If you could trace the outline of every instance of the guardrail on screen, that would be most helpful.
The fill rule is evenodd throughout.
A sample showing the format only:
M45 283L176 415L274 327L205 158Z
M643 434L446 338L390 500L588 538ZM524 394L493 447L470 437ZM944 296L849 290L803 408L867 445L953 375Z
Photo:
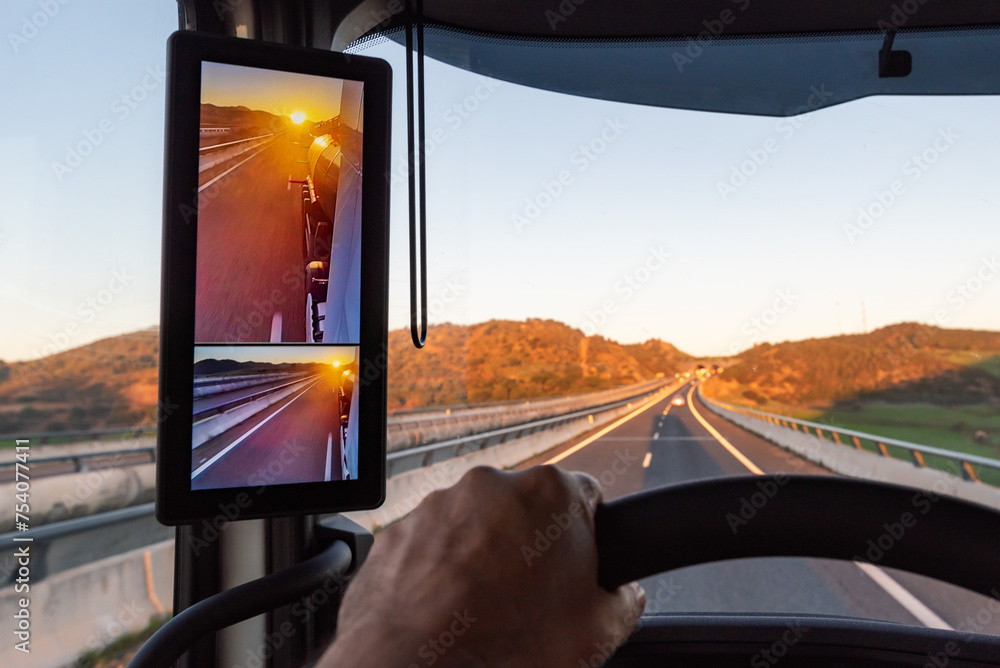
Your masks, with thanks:
M804 420L796 419L746 408L707 398L701 392L699 387L699 398L703 401L734 412L778 426L813 435L840 445L877 453L884 457L894 457L893 449L901 450L914 465L920 467L928 467L927 457L936 457L955 462L963 478L968 481L979 483L981 479L976 467L981 467L1000 471L1000 460L945 449L867 433Z

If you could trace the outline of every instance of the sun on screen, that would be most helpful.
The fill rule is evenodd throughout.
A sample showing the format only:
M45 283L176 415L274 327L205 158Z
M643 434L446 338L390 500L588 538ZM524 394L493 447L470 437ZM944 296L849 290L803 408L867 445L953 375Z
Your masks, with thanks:
M306 113L299 111L291 113L290 117L293 123L298 124L303 123L306 119Z

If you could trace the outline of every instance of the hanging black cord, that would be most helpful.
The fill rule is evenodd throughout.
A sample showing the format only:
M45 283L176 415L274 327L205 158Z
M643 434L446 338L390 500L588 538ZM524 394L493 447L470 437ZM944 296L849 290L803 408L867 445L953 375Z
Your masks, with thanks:
M407 60L407 119L409 198L410 304L410 320L411 338L416 348L420 349L426 344L427 332L426 226L425 131L424 109L424 53L422 0L409 0L409 7L406 38ZM416 28L417 56L417 75L416 79L418 115L416 141L414 135L414 102L413 41L414 23ZM419 316L418 309L417 229L418 223L417 199L419 195Z

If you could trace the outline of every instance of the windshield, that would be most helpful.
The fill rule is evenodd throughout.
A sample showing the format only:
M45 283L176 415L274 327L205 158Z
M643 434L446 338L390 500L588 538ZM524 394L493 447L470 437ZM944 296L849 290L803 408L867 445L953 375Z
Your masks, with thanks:
M609 499L671 483L752 472L837 474L887 479L996 505L1000 448L1000 316L994 306L1000 265L992 243L999 140L992 128L1000 103L989 96L873 97L786 118L655 108L559 94L498 81L431 61L427 62L427 154L429 343L419 352L409 343L406 221L405 110L398 104L394 127L390 409L400 416L417 408L562 395L660 379L669 398L609 432L596 429L529 461L585 470L602 479ZM900 539L889 535L858 546L857 564L808 559L757 559L695 567L649 579L647 612L800 612L857 616L966 631L990 601L938 582L877 567L880 556ZM403 47L385 40L355 52L386 58L400 74L406 64ZM735 533L754 518L768 491L725 518ZM800 91L803 108L818 107L832 91L820 80ZM834 471L827 458L834 447L867 451ZM942 456L927 447L987 458L991 466ZM883 450L900 465L890 473L878 468ZM993 615L973 624L985 632L1000 632ZM405 99L404 77L396 76L396 100ZM796 420L766 432L779 417Z
M432 489L453 483L459 457L487 457L509 468L549 462L596 475L609 499L672 483L746 473L848 475L901 482L924 490L914 514L945 493L1000 507L1000 313L996 308L1000 266L995 237L999 102L992 96L874 97L782 118L648 107L537 90L427 61L428 345L417 352L409 337L404 48L393 42L373 40L352 51L389 60L394 70L389 366L389 502L379 511L351 515L374 531L402 517ZM157 403L158 315L165 39L176 27L176 8L170 1L146 8L136 22L132 5L20 2L11 10L2 69L11 91L0 146L0 262L4 327L0 342L0 522L0 616L10 620L21 604L13 538L21 532L18 502L31 506L25 528L49 527L30 573L31 614L39 621L32 666L91 665L121 657L170 615L174 534L152 519L154 430L171 405ZM856 563L806 559L758 559L693 567L649 579L647 612L781 612L844 615L982 633L1000 633L994 601L942 583L879 567L880 555L904 545L906 519L858 547ZM765 506L774 489L763 489L723 519L736 534ZM819 79L802 87L800 105L810 110L838 90ZM31 495L20 501L16 464L30 452ZM0 656L21 658L7 642Z

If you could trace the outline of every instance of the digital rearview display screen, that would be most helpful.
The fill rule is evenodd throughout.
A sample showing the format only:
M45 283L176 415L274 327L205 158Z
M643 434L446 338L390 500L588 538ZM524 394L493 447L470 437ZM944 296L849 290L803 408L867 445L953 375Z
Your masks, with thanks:
M195 490L358 479L358 368L360 359L361 201L364 87L363 82L205 61L201 66L201 97L199 130L191 488Z

